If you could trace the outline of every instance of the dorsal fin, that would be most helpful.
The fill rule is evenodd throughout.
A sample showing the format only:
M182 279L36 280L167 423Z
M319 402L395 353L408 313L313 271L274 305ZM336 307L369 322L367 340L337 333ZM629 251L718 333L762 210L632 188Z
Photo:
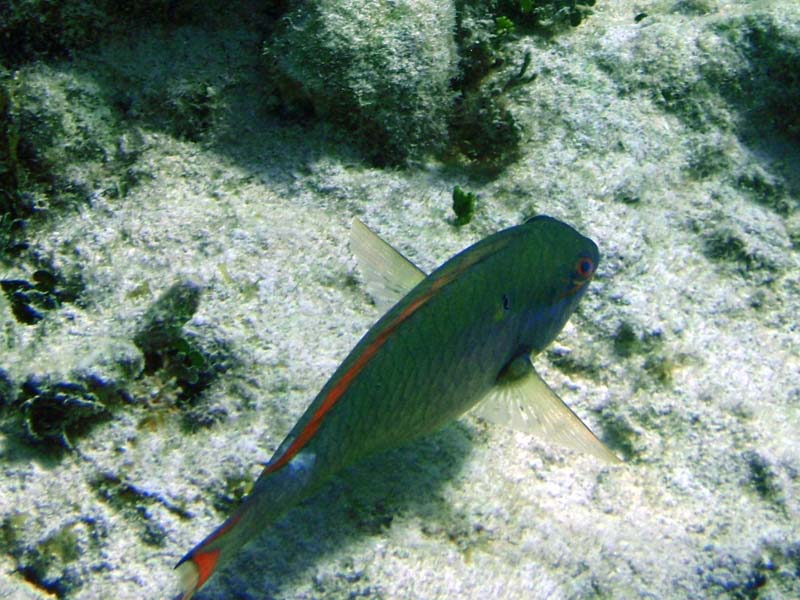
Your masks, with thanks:
M366 288L378 308L383 312L387 310L426 277L425 273L385 241L372 231L356 217L352 223L350 244L351 250L356 257L364 278Z

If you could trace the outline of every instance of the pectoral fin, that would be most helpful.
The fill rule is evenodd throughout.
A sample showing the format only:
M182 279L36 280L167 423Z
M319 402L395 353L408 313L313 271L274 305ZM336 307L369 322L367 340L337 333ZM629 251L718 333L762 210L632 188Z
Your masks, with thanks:
M350 244L351 250L356 257L364 278L367 289L379 309L383 311L387 310L425 278L426 274L356 218L352 223Z
M590 454L598 459L610 464L621 463L620 459L603 444L579 418L540 377L526 355L517 358L504 369L493 391L474 408L473 414L492 422L501 424L529 434L535 435L559 445Z

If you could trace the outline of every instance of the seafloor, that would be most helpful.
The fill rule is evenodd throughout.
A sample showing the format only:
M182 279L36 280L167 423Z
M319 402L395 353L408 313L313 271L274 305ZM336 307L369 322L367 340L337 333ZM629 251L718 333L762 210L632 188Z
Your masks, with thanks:
M604 258L586 297L553 347L535 361L543 376L626 463L612 468L467 416L433 436L353 468L254 542L197 596L202 600L292 598L800 598L800 212L800 5L794 0L602 0L581 2L355 1L200 3L151 0L112 10L107 2L25 2L0 7L0 284L0 599L169 598L175 591L172 566L235 507L270 454L350 348L379 316L365 291L346 240L355 215L427 270L487 234L541 212L565 220L596 241ZM476 194L474 215L452 213L454 187Z

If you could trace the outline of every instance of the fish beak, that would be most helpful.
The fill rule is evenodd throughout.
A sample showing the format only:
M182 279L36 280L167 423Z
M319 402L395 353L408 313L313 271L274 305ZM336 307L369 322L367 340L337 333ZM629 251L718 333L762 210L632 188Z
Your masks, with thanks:
M559 300L573 295L577 293L582 287L590 281L590 279L581 280L575 281L573 286L558 296Z

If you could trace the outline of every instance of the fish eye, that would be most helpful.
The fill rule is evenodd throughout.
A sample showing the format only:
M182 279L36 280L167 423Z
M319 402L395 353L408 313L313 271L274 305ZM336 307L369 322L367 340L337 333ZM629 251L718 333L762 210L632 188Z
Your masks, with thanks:
M590 277L593 273L594 269L594 263L590 258L586 257L581 257L578 261L576 267L577 273L582 277L586 278Z

